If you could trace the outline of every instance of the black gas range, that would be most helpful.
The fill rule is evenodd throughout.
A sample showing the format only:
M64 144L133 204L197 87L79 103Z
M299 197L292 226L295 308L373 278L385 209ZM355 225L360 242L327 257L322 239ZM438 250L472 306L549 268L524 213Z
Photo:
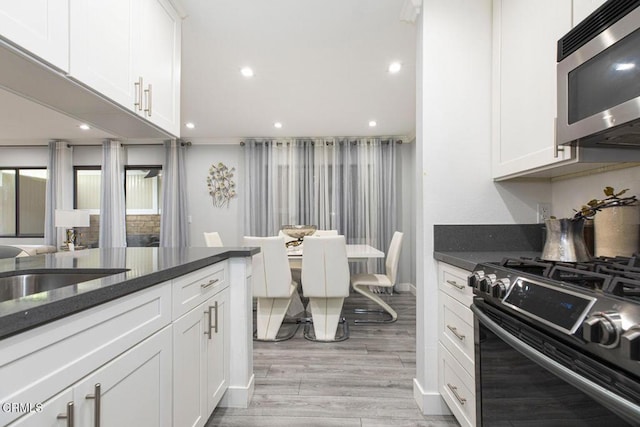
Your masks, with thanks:
M603 422L615 422L609 425L640 425L640 257L623 258L598 258L582 263L553 262L534 258L506 258L502 262L478 264L468 280L476 295L473 308L476 324L476 378L485 384L477 383L478 425L498 425L502 422L533 421L525 417L534 414L540 425L555 425L559 422L601 426ZM551 373L543 388L553 389L555 393L570 394L576 408L567 413L565 405L557 403L560 396L545 401L542 393L535 406L546 410L533 409L516 411L507 416L496 398L513 384L535 384L520 397L529 401L540 392L535 385L546 373ZM522 378L514 378L513 372L522 372L525 361L534 362ZM494 347L486 338L490 336L497 340ZM504 368L504 380L495 375ZM518 394L515 390L507 394L513 398Z

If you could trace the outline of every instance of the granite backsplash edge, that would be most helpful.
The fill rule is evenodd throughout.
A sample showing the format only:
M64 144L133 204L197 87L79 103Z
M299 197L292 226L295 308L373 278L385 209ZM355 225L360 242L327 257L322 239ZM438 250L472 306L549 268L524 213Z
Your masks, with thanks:
M468 252L513 251L529 251L540 252L544 244L544 224L472 224L470 225L434 225L434 252Z

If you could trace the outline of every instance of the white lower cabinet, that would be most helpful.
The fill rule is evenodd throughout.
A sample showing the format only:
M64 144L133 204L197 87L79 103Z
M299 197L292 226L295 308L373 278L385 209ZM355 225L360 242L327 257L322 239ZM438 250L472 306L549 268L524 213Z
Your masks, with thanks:
M195 427L204 425L225 392L228 380L229 336L228 288L219 292L175 321L173 325L173 339L174 343L173 364L174 385L173 426Z
M106 426L165 427L203 426L227 390L230 376L230 326L228 262L224 261L175 279L25 332L2 340L3 349L0 358L0 426L23 427Z
M467 278L470 272L441 262L438 265L439 301L439 387L440 393L461 426L475 426L476 422L475 395L474 326L473 315L470 309L473 298L472 290L467 285Z

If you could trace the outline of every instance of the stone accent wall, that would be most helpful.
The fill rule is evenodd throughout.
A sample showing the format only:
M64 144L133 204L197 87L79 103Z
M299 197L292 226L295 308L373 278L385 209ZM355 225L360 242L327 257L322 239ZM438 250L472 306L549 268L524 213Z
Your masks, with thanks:
M128 245L133 246L141 245L146 246L149 241L159 240L160 228L160 215L126 215L126 229ZM77 227L76 229L79 234L78 239L78 244L82 246L93 247L98 247L99 241L99 215L90 215L90 227Z

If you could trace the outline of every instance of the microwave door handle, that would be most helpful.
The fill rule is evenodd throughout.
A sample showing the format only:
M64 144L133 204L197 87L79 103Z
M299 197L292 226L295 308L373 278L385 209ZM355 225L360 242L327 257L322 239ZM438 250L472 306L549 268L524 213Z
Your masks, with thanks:
M471 304L471 309L478 320L493 333L517 351L547 370L568 383L578 388L615 413L635 424L640 418L640 407L631 402L588 380L572 371L529 346L525 344L507 332L485 314L475 305L475 304Z
M565 146L561 146L558 144L557 133L557 116L554 120L554 158L558 158L559 156L559 152L561 151L564 153L566 147Z

